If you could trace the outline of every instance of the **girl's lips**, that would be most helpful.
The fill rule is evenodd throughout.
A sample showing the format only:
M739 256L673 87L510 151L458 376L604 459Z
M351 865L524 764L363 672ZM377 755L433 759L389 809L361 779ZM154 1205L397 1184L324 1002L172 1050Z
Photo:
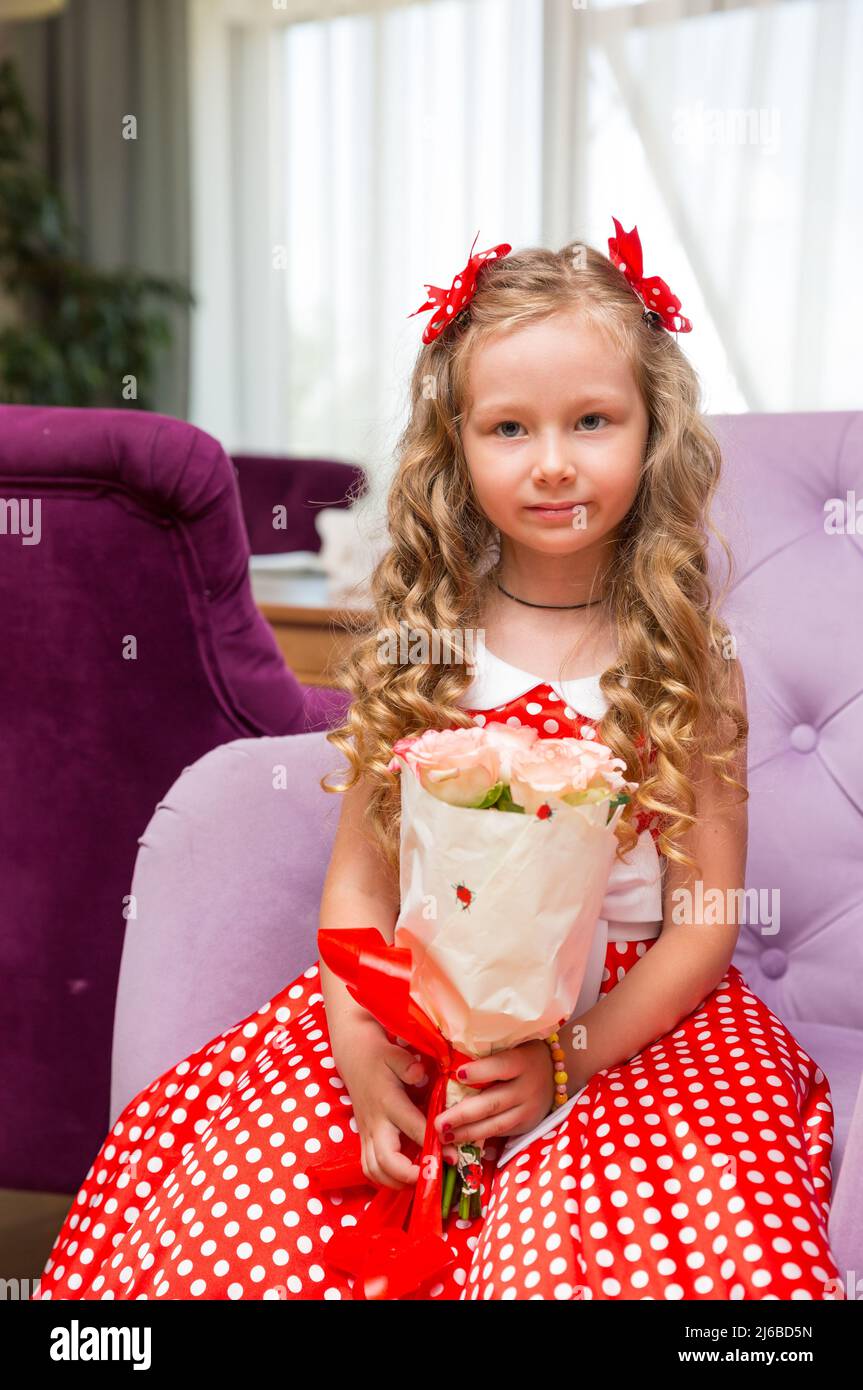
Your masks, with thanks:
M561 517L571 518L576 508L581 508L587 505L577 502L573 502L553 507L552 506L546 507L536 505L529 507L528 510L532 510L537 516L548 517L562 516Z
M529 508L533 510L564 510L571 509L578 504L574 502L568 502L566 503L550 504L546 505L542 504L534 504Z

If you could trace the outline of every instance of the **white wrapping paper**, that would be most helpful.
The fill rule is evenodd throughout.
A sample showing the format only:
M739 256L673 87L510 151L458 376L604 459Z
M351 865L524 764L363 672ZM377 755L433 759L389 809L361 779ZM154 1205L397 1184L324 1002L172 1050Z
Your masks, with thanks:
M412 952L411 994L453 1045L476 1057L546 1036L572 1014L579 997L617 845L613 827L622 807L607 826L608 802L580 808L560 803L551 817L451 806L427 792L401 757L400 910L393 941Z

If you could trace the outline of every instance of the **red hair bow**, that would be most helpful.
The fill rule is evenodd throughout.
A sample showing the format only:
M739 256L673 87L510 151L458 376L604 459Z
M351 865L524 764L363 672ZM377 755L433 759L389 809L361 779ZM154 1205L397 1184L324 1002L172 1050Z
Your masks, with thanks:
M692 327L690 320L680 314L681 302L672 292L666 283L658 276L644 278L642 249L636 225L630 232L625 232L617 218L613 217L617 235L608 239L609 254L612 261L622 272L630 285L645 305L646 309L658 315L663 324L671 332L690 332Z
M454 317L469 303L476 291L478 273L487 261L503 257L513 248L508 244L504 243L474 255L473 250L480 231L477 231L466 266L455 277L449 290L425 284L430 298L407 318L434 307L437 311L426 324L421 340L427 344L434 340Z

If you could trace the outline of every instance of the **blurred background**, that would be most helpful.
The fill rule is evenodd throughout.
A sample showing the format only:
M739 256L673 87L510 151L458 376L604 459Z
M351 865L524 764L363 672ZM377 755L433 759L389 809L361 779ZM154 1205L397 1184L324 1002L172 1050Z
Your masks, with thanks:
M697 331L680 341L702 377L709 411L845 408L859 399L861 280L855 265L863 200L858 161L863 115L863 6L855 0L589 0L424 0L66 0L3 0L0 40L9 68L3 87L4 329L17 309L32 332L20 277L25 259L65 254L75 258L75 285L58 286L57 312L67 312L84 270L122 277L103 312L129 312L130 280L160 278L194 293L195 303L173 303L170 290L141 297L141 311L167 316L172 340L141 330L150 353L138 403L191 421L216 435L230 452L276 452L348 459L383 486L405 401L405 382L426 317L407 317L424 299L423 283L448 284L472 245L560 245L579 236L606 250L612 214L640 228L648 273L655 267L673 285ZM123 405L118 369L100 382L97 361L74 363L61 381L34 342L27 364L4 362L4 400ZM46 179L40 212L29 220L8 187L13 155L20 169ZM39 134L12 150L16 121L9 74L14 73ZM59 241L59 203L77 230L74 246Z
M331 596L367 574L405 407L408 376L426 317L408 317L425 298L424 283L449 284L478 234L477 250L506 239L515 247L586 239L605 251L614 215L641 230L646 270L671 282L696 330L682 343L701 377L708 412L842 409L859 397L862 284L854 265L863 199L858 171L863 115L863 4L854 0L234 0L1 0L2 275L0 389L4 401L145 409L185 419L216 436L230 455L338 461L362 470L362 503L310 570L329 571ZM257 566L264 596L311 557L273 530L259 494L245 501L253 552L295 556Z
M107 1127L113 1017L129 883L147 816L185 767L228 740L325 730L345 713L338 666L384 534L383 507L426 313L412 318L431 284L448 287L472 249L590 242L606 253L613 217L641 232L646 272L666 278L694 327L680 342L701 377L705 411L719 415L860 410L863 282L858 263L863 212L863 2L855 0L131 0L0 0L0 473L5 539L41 517L40 544L0 547L2 778L5 792L3 1071L0 1230L12 1269L34 1273ZM128 639L135 639L138 664L129 680Z

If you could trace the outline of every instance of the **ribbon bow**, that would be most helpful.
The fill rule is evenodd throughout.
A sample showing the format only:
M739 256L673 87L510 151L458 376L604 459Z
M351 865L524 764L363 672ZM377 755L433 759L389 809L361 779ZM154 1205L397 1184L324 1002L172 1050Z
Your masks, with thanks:
M349 994L394 1035L436 1062L438 1073L429 1100L422 1149L404 1135L401 1149L419 1164L420 1174L416 1185L397 1190L382 1187L354 1226L342 1227L329 1239L323 1261L355 1276L354 1298L379 1300L405 1297L453 1263L455 1257L442 1232L442 1145L434 1122L444 1109L448 1078L474 1057L453 1047L410 994L411 950L389 945L376 928L319 928L317 939L321 958L346 983ZM323 1190L370 1183L362 1169L360 1139L355 1135L354 1155L319 1161L306 1167L307 1176ZM470 1085L479 1090L493 1083L474 1081Z
M680 314L681 302L659 276L643 277L642 249L636 225L630 232L625 232L617 218L613 217L617 235L608 239L609 254L612 261L621 271L648 311L657 314L665 327L672 332L690 332L692 327L690 320Z
M487 261L503 257L512 249L509 244L503 243L475 255L473 250L480 231L477 231L466 266L455 277L449 290L426 284L429 297L417 310L406 317L412 317L419 313L432 308L437 310L427 323L422 336L422 341L427 344L434 340L458 312L467 305L475 293L479 272Z

